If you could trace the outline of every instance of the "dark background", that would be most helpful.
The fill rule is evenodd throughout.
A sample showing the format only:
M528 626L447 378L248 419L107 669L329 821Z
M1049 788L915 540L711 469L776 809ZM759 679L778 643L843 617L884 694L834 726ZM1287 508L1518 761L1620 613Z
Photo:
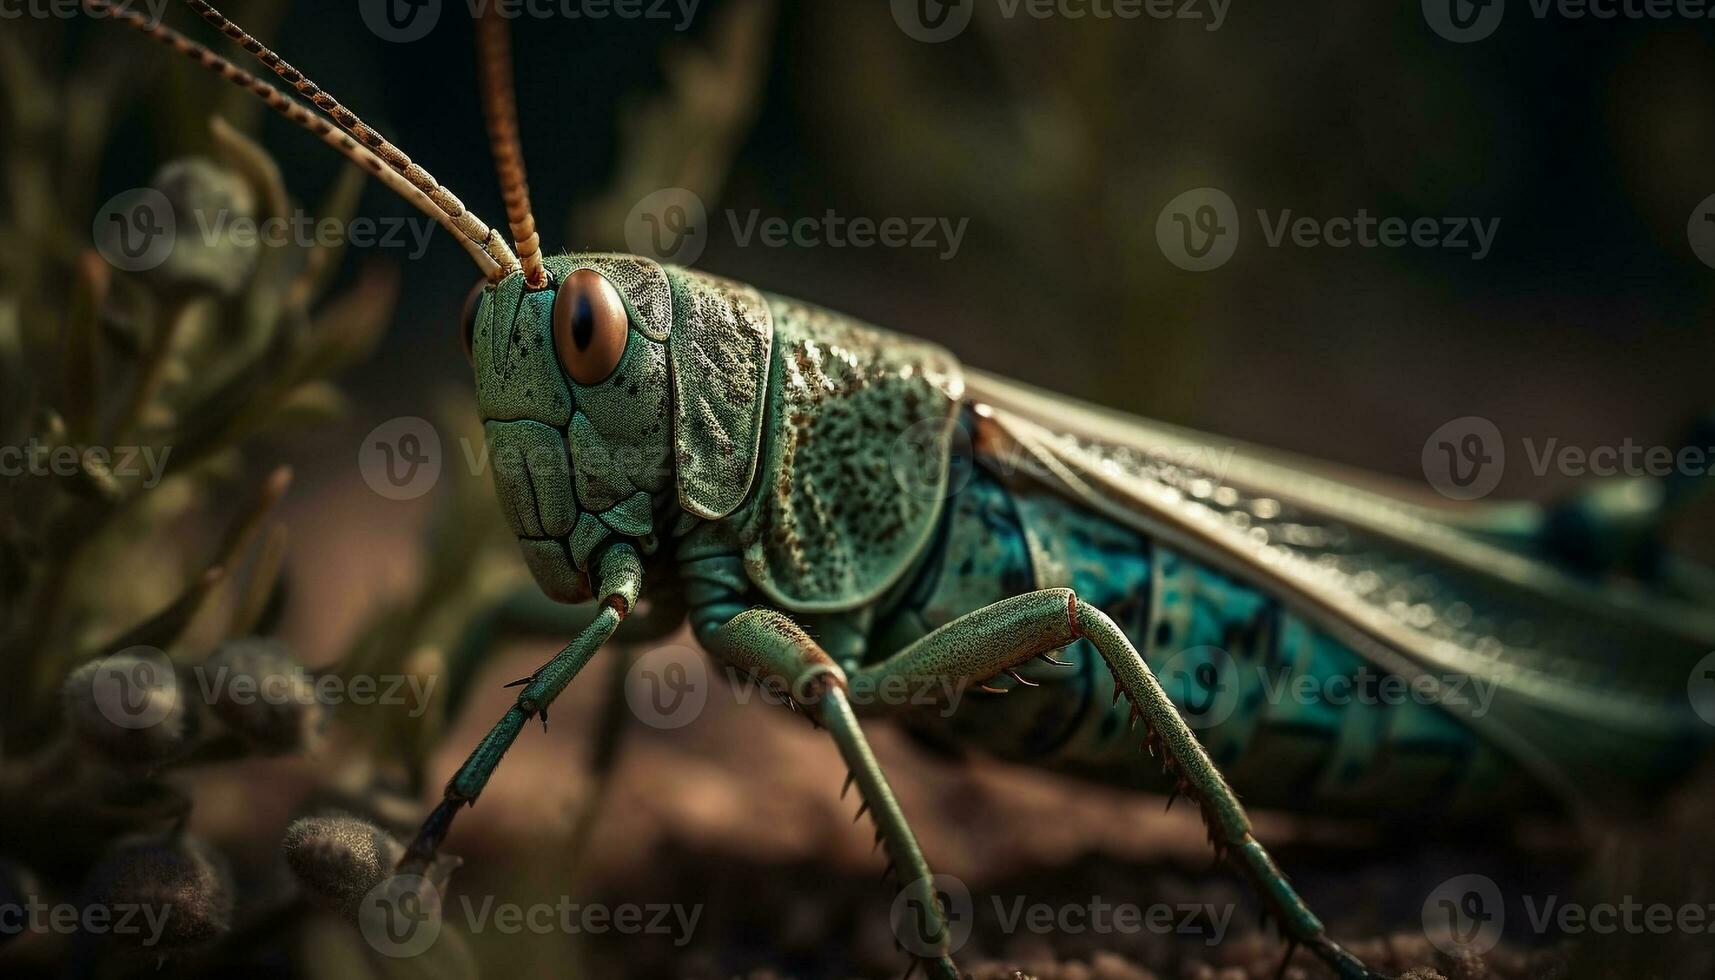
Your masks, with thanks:
M1686 243L1690 212L1715 186L1715 34L1706 23L1539 19L1519 0L1491 38L1457 45L1432 33L1416 4L1233 4L1220 31L1182 20L1000 20L985 0L972 27L948 44L918 44L896 28L885 3L782 3L757 113L710 208L760 209L765 216L969 217L963 248L948 262L927 250L738 248L721 216L700 266L946 343L970 363L1136 412L1418 479L1422 442L1441 423L1464 414L1493 418L1518 461L1523 437L1584 445L1674 442L1684 421L1711 402L1709 310L1715 279ZM662 21L523 19L514 30L524 139L539 223L548 249L622 246L616 228L569 228L569 215L612 182L620 123L663 84L663 54L702 42L729 3L703 0L687 38ZM294 4L271 36L290 59L398 141L489 221L504 224L483 135L465 6L450 2L426 39L401 45L376 38L351 3ZM378 412L406 411L427 381L464 377L452 330L473 269L440 234L425 259L402 263L405 288L396 324L361 386ZM1501 219L1493 252L1481 262L1450 250L1264 247L1254 209L1313 215L1473 216ZM1208 183L1236 200L1245 230L1235 259L1209 274L1182 273L1162 257L1152 235L1157 213L1178 192ZM320 143L270 118L264 140L285 166L295 193L313 203L340 164ZM1511 465L1501 490L1540 497L1564 482ZM407 214L407 206L372 184L362 213ZM112 166L115 189L132 182L139 153ZM184 9L168 20L207 38Z

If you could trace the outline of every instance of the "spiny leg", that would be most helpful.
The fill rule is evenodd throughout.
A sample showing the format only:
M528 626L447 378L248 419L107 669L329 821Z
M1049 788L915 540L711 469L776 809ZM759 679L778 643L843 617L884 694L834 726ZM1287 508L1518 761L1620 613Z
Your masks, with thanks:
M490 653L503 639L560 637L584 631L601 612L598 603L568 605L548 597L534 582L521 583L482 608L466 626L447 654L445 672L445 716L456 716ZM612 639L618 644L641 643L662 639L677 630L683 624L686 614L683 598L676 590L666 590L633 607Z
M889 870L898 872L909 907L920 915L916 930L919 948L907 950L938 980L957 980L961 976L951 957L946 911L937 896L933 875L861 729L846 692L845 673L804 631L783 614L767 609L752 609L733 618L717 629L707 645L717 657L759 679L765 685L779 686L792 700L808 707L834 740L848 768L848 785L854 782L876 826L877 843L885 844L890 861Z
M534 583L520 586L491 605L468 626L448 657L445 712L448 718L456 714L481 665L501 637L564 635L586 629L602 613L599 605L568 606L547 597ZM625 684L631 662L624 655L609 659L607 689L590 735L589 762L590 790L577 804L566 839L564 856L557 866L573 878L581 870L613 786L616 767L629 731ZM622 645L660 639L679 629L687 615L682 594L669 589L633 607L610 641Z
M443 800L423 823L399 865L401 873L420 873L432 864L460 808L475 801L509 748L531 716L540 715L545 730L548 707L611 636L636 602L641 586L641 560L629 544L617 543L608 548L600 560L601 609L595 620L551 660L526 679L516 682L522 688L513 706L487 734L444 788Z
M1278 918L1291 942L1308 947L1345 980L1363 980L1377 976L1332 940L1254 836L1243 807L1129 639L1106 614L1076 597L1072 590L1061 588L1028 593L992 604L946 624L886 660L855 673L851 683L857 690L877 690L898 677L914 683L927 680L978 683L1083 638L1091 641L1132 706L1133 722L1144 720L1149 750L1159 754L1178 791L1196 798L1217 850L1238 855L1243 869ZM900 710L908 706L894 704L877 710Z

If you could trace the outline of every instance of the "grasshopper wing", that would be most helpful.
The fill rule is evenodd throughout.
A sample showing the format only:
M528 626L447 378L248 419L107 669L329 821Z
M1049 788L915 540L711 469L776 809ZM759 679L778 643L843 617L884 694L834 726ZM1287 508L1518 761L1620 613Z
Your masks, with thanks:
M1338 478L1336 471L1226 440L1086 406L967 368L965 397L979 412L978 455L1016 480L1037 481L1164 544L1265 591L1333 633L1383 670L1438 690L1466 678L1491 684L1496 694L1481 711L1464 698L1445 698L1441 704L1508 753L1553 791L1574 804L1598 804L1641 791L1690 762L1715 731L1699 718L1688 695L1695 667L1715 646L1715 613L1629 582L1600 582L1573 574L1520 545L1541 514L1530 504L1480 504L1458 511L1381 490L1379 478Z

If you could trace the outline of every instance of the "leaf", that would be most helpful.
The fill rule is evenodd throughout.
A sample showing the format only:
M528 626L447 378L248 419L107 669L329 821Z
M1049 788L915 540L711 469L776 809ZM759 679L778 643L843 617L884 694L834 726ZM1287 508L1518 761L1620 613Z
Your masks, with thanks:
M288 549L289 535L285 524L277 522L270 527L244 588L243 594L235 608L227 635L235 638L252 635L262 620L278 585Z
M263 147L216 115L209 120L210 133L228 163L245 178L257 196L258 206L254 217L259 227L271 219L287 217L290 206L279 167ZM296 257L294 249L268 247L262 249L248 289L242 296L242 341L245 352L261 350L277 328L290 283L286 262Z
M268 475L247 508L242 511L229 528L215 560L216 565L230 566L247 547L263 520L290 488L292 477L291 467L279 466Z
M134 646L145 646L166 650L183 634L209 597L226 577L226 569L218 565L209 568L189 584L174 601L155 615L134 626L104 645L97 657L105 657Z

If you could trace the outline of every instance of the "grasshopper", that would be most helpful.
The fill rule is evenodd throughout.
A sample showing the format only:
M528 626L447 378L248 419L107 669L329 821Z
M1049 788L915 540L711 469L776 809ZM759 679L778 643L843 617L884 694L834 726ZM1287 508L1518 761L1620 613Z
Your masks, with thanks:
M934 977L959 977L931 870L864 737L863 719L893 716L1000 754L1188 797L1199 809L1214 848L1247 875L1293 949L1305 946L1344 979L1376 976L1332 939L1256 838L1234 786L1255 803L1295 809L1472 815L1551 806L1577 810L1645 796L1685 770L1715 734L1684 696L1695 665L1715 644L1708 573L1632 542L1637 521L1596 493L1554 510L1521 503L1435 507L1276 453L1102 410L964 367L943 348L695 269L619 254L543 255L532 215L512 95L507 34L491 5L478 24L485 111L514 245L337 100L202 0L186 3L324 112L336 125L200 45L101 0L85 0L250 91L372 172L446 227L483 272L460 318L503 510L539 588L562 603L596 603L595 620L527 679L510 708L453 776L409 848L401 872L429 867L462 808L474 802L527 722L540 719L652 587L675 592L707 654L774 687L836 743L918 921L907 952ZM1363 699L1283 698L1283 688L1403 683L1423 696L1380 709ZM918 691L978 690L943 719L860 695L903 683Z

